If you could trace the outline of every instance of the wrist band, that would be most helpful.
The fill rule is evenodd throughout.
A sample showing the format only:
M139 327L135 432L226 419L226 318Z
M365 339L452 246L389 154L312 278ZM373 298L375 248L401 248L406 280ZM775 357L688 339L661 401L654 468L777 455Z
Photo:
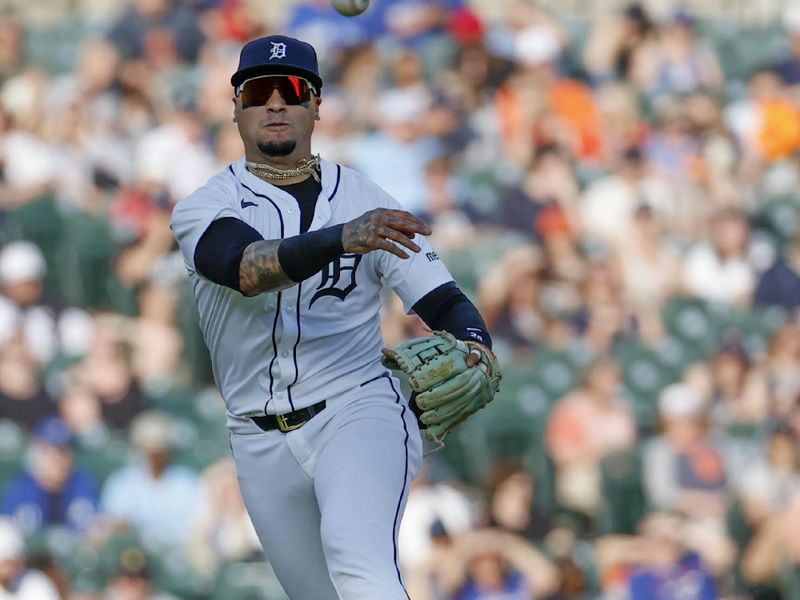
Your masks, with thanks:
M292 281L301 282L322 270L326 265L340 256L344 253L342 239L343 223L335 226L284 239L278 247L278 256L279 262L284 272Z

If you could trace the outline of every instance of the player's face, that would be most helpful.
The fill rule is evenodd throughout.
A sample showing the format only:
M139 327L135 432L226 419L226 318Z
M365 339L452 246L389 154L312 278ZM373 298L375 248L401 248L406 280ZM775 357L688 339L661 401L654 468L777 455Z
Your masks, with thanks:
M259 162L274 162L280 164L288 164L310 156L310 140L321 101L302 79L292 77L271 76L253 79L245 83L234 98L234 114L245 148L247 159Z

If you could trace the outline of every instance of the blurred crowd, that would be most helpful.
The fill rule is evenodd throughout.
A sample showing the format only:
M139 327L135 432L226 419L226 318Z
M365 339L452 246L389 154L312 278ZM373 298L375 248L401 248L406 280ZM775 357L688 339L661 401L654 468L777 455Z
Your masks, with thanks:
M324 0L292 1L279 21L268 21L244 0L126 0L111 18L76 13L46 27L31 25L20 12L0 12L0 528L0 598L102 600L284 598L261 552L240 498L224 424L224 404L216 391L189 284L168 223L172 206L244 152L232 118L230 78L245 40L278 31L315 44L326 84L312 150L362 172L432 224L434 247L487 320L505 375L497 400L449 436L446 448L429 456L411 492L399 539L399 560L412 600L584 599L681 600L800 598L800 43L800 5L788 3L774 22L752 27L722 15L702 20L683 8L657 18L641 4L623 5L596 18L545 11L532 0L471 4L462 0L375 0L363 16L346 20ZM425 329L389 294L384 300L384 337L390 346Z

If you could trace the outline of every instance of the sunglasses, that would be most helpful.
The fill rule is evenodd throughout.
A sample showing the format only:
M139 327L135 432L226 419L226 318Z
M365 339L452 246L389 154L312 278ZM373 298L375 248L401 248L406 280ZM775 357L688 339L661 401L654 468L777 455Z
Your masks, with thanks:
M242 108L266 105L274 90L277 89L284 101L288 105L299 105L309 102L316 91L308 81L298 76L268 75L246 80L235 89L236 96L240 96L242 101Z

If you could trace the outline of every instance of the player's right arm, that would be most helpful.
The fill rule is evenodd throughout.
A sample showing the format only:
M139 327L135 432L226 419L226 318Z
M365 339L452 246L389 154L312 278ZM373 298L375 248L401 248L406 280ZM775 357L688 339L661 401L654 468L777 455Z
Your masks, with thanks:
M345 253L365 254L374 250L384 250L402 258L409 258L404 248L416 253L421 248L411 240L418 233L426 235L431 232L426 224L406 211L378 208L346 223L284 239L265 239L253 228L239 219L226 216L211 222L198 240L192 259L197 271L209 280L233 289L249 297L262 293L280 291L307 279L321 270L330 262Z
M261 240L252 242L244 249L239 266L239 289L246 296L285 289L314 275L335 259L345 253L365 254L375 250L384 250L404 259L409 256L402 247L416 253L421 249L412 241L415 234L430 235L430 229L424 222L407 211L376 208L346 223L280 240Z
M215 283L235 290L246 296L285 289L309 278L344 253L364 253L382 249L400 258L409 258L404 248L416 253L421 249L412 240L416 234L429 235L431 230L424 222L406 211L383 208L368 211L349 222L283 239L264 239L263 235L241 219L236 206L237 190L225 176L218 176L192 195L178 203L173 211L171 226L175 235L188 270L194 272Z

